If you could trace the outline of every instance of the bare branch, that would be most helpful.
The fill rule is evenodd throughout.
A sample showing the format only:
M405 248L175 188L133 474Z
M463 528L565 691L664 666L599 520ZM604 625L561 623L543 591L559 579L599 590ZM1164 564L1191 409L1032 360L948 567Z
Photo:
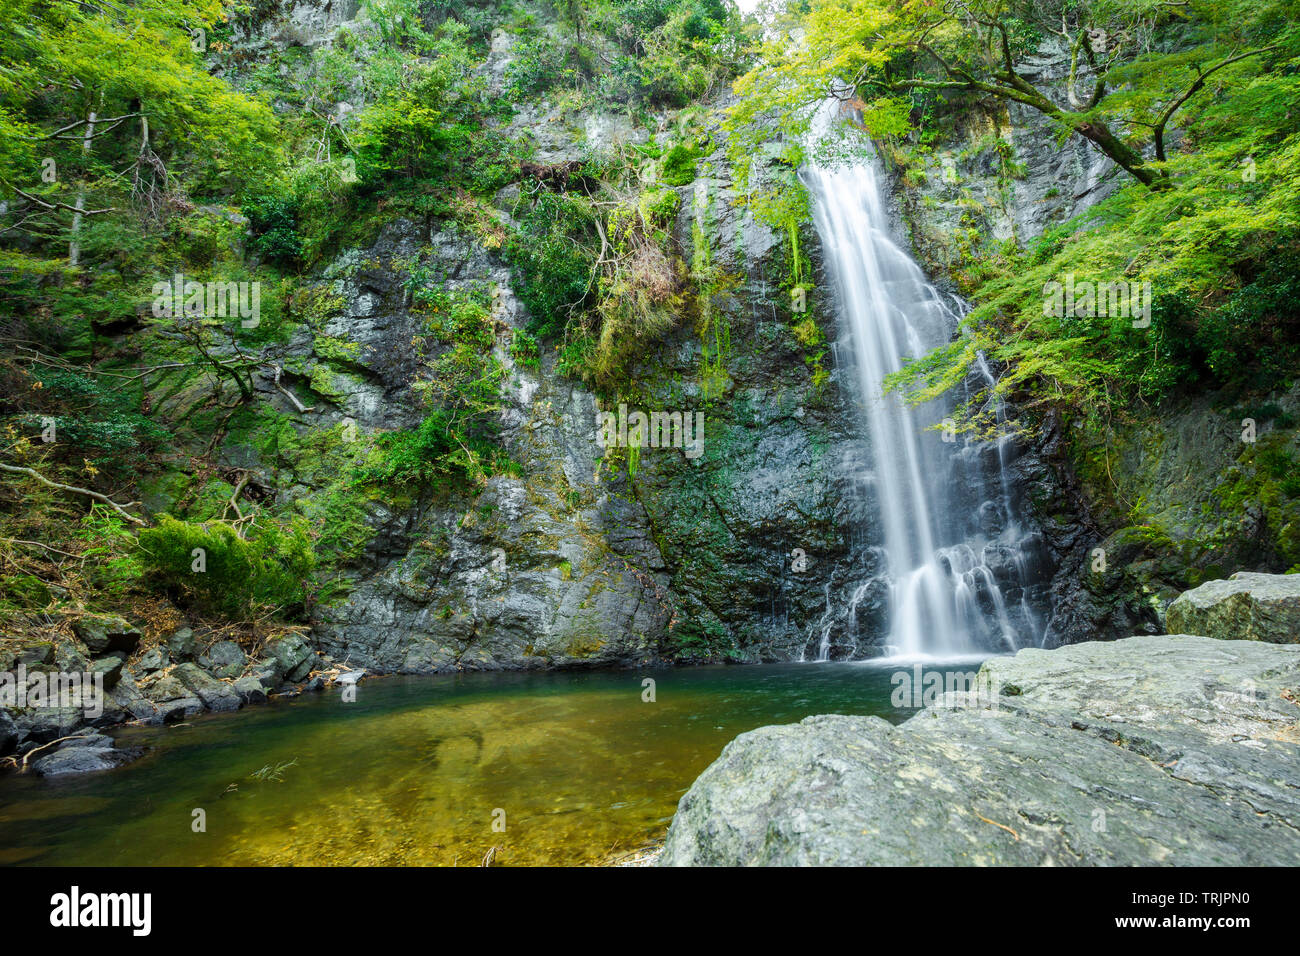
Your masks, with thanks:
M123 507L101 493L86 489L53 481L43 476L31 468L11 465L0 463L0 470L26 475L52 488L82 495L102 502L108 505L126 520L143 527L148 525L145 521L126 512Z

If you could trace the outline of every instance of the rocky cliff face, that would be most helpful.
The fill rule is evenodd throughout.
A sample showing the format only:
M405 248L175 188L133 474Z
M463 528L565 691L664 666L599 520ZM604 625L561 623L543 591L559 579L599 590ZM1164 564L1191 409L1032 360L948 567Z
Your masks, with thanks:
M322 613L317 633L331 655L367 666L395 670L625 663L657 656L667 635L690 656L751 660L799 658L827 613L861 577L870 552L853 544L870 539L869 503L854 491L853 469L863 452L856 417L845 401L836 375L816 389L777 292L783 238L738 209L721 131L713 126L714 152L700 162L698 179L683 188L677 240L689 257L697 219L716 265L736 279L731 289L711 303L730 337L725 376L703 385L701 374L703 344L690 317L632 368L642 395L629 409L703 415L704 438L698 458L679 448L644 449L636 473L600 471L596 396L558 374L554 355L543 354L537 370L516 368L505 348L497 355L511 371L503 417L505 449L523 466L520 477L495 477L476 499L402 515L382 515L384 533L370 548L371 563L345 602ZM363 427L382 428L402 418L403 341L409 337L400 273L382 265L334 282L346 307L330 329L361 344L366 382L344 388L339 410ZM528 317L511 291L509 271L494 253L447 236L424 236L415 224L397 223L376 247L359 254L363 262L419 261L464 283L489 280L498 290L495 318L504 330L523 327ZM645 137L616 118L590 115L538 127L547 131L538 149L551 164L577 158L584 140L564 129ZM866 612L860 633L845 634L846 649L872 637ZM832 339L835 325L822 311L822 327Z
M851 468L863 453L858 427L834 372L815 387L806 352L792 334L788 298L777 290L789 257L786 238L741 209L718 122L720 104L712 104L702 122L712 153L699 159L695 181L682 187L675 241L687 262L700 242L727 281L709 304L726 340L722 374L702 375L704 342L693 314L680 315L677 328L647 349L630 371L639 391L629 409L702 414L704 438L698 458L679 448L646 448L635 469L603 467L596 425L603 400L557 371L557 356L544 349L535 367L519 367L508 344L530 318L513 290L508 261L494 244L436 221L392 220L366 247L346 249L307 283L306 297L323 304L294 335L283 356L284 380L311 397L303 413L267 382L261 395L280 413L295 417L299 437L353 428L362 436L419 423L418 399L411 392L419 327L411 302L412 274L446 276L448 290L491 286L498 339L494 354L508 372L501 394L502 446L520 468L452 500L370 503L365 554L348 575L348 595L318 610L313 634L333 658L384 672L622 664L659 657L669 645L677 658L788 659L800 657L870 562L870 503L855 491ZM507 131L530 144L533 161L549 165L578 160L620 143L641 143L677 121L671 112L640 117L594 108L569 109L546 101L520 105ZM252 472L256 485L287 503L323 495L336 475L268 455L249 442L226 448L223 460ZM262 35L246 38L251 56L290 43L317 47L351 26L353 8L299 3L270 19ZM508 31L496 28L482 74L492 88L501 89L518 45ZM836 637L845 654L872 639L872 617L864 601L858 631ZM498 196L496 217L507 226L518 207L517 187ZM815 315L825 335L834 340L834 323L824 306Z
M882 639L887 595L860 587L879 570L873 500L857 476L868 451L845 370L833 361L837 327L826 296L813 294L812 311L829 348L826 380L816 382L779 284L789 267L787 239L742 209L714 103L702 124L713 152L699 161L695 181L682 187L676 239L687 262L700 241L729 282L710 302L728 342L720 374L703 375L705 346L696 315L686 315L630 369L639 391L629 410L702 413L705 437L699 458L674 448L645 449L635 470L603 468L596 425L603 400L557 371L557 357L544 349L536 367L519 367L508 343L529 318L514 289L508 262L495 244L437 220L392 219L367 246L346 249L306 284L323 307L293 335L282 358L285 381L312 397L304 413L268 381L261 394L305 436L354 428L365 434L419 423L418 400L411 390L420 327L410 301L413 274L442 275L448 288L493 287L494 354L509 373L501 394L502 445L521 468L453 500L370 503L364 555L348 573L348 594L318 610L315 634L323 649L338 660L386 672L628 663L662 656L784 661L808 655L826 634L835 657L870 655ZM897 224L937 283L955 289L965 250L985 240L1028 239L1078 213L1116 187L1115 169L1076 139L1058 148L1040 114L1015 106L1001 116L970 113L921 170L900 170L894 198ZM1088 490L1072 471L1060 430L1050 422L1039 442L1002 445L997 458L1008 468L1039 557L1035 597L1053 609L1045 640L1049 645L1158 629L1169 586L1130 566L1149 558L1146 539L1105 540L1110 527L1090 516ZM573 161L620 143L640 143L678 121L672 113L641 115L541 102L521 105L508 127L543 165ZM356 26L353 5L299 3L282 9L248 45L251 55L293 44L315 47ZM337 475L269 457L250 443L230 442L221 460L252 473L257 487L283 501L312 500ZM482 73L491 88L501 89L517 46L509 31L497 28ZM1059 81L1069 63L1066 52L1048 49L1027 68ZM517 207L517 190L501 193L494 216L508 226ZM1026 583L1008 561L1000 586L1016 600ZM1090 554L1105 543L1112 555L1109 573L1090 572ZM800 240L819 271L815 233L806 224Z
M710 301L716 324L702 336L697 315L686 315L629 370L639 392L628 410L701 413L705 426L701 456L688 458L680 448L645 449L635 470L603 468L596 426L601 399L558 372L556 356L544 349L536 368L519 368L510 352L510 334L528 323L505 258L493 244L436 221L393 220L368 247L346 249L308 285L329 307L295 334L284 359L285 375L313 393L312 411L297 415L299 432L354 427L367 434L418 423L418 401L410 389L419 331L410 292L412 274L444 275L449 289L492 286L498 357L509 373L502 395L503 448L521 465L519 474L494 477L478 494L439 502L371 503L366 555L349 574L348 596L319 610L315 633L323 650L339 660L379 670L570 666L656 659L668 646L679 659L787 660L810 656L825 637L833 657L870 656L883 640L888 594L864 585L881 570L874 502L860 475L869 451L847 371L834 354L837 330L814 232L806 223L799 237L817 272L811 310L826 344L826 378L815 381L809 351L794 337L790 303L779 289L791 258L787 239L742 208L715 102L699 125L713 152L699 160L694 182L681 187L676 241L686 262L701 242L727 283ZM1024 238L1076 212L1112 187L1110 172L1084 146L1051 149L1038 115L1025 110L963 134L983 144L989 132L1012 143L1031 171L1010 191L984 150L939 152L927 187L898 182L896 233L908 236L940 284L957 264L947 237L956 228ZM1040 559L1032 582L1009 560L993 569L1011 604L1029 587L1043 606L1074 600L1080 563L1099 535L1081 518L1048 442L1037 448L972 449L975 459L1008 465ZM508 128L542 165L571 162L621 143L640 143L678 122L672 113L644 116L544 102L521 104ZM329 44L355 11L298 4L286 10L249 48ZM243 446L229 452L281 500L311 499L334 477L327 472L279 467ZM1104 601L1096 614L1058 616L1047 631L1054 642L1156 627L1145 605L1131 614ZM497 28L481 72L491 88L502 89L519 44L507 30ZM727 340L720 371L705 374L705 349L721 328ZM518 190L505 189L494 213L507 226L517 209ZM267 385L265 397L286 415L296 411ZM1036 69L1061 71L1061 56L1048 56ZM321 346L348 343L346 359ZM945 171L955 164L963 178L956 188Z

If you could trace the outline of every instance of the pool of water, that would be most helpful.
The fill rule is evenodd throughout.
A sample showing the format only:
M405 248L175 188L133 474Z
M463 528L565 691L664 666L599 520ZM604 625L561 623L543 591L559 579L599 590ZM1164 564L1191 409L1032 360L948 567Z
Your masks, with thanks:
M356 702L345 703L337 690L204 717L170 728L126 728L116 734L120 745L148 747L145 757L116 771L61 780L11 775L0 778L0 864L94 865L476 865L494 845L498 865L595 863L663 837L681 795L734 736L763 725L794 722L816 713L876 715L898 722L915 712L891 707L891 677L900 668L868 664L796 664L603 672L509 673L370 679L359 684ZM207 832L194 832L195 810L204 810ZM647 676L655 681L654 702L643 701Z

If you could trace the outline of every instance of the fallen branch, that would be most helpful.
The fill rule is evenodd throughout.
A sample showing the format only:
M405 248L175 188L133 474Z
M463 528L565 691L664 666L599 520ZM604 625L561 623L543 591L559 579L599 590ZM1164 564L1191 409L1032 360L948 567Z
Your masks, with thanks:
M1008 826L985 817L976 812L977 818L984 822L1004 830L1009 833L1018 841L1021 839L1015 830Z
M0 463L0 470L26 475L48 486L56 489L83 495L107 504L126 520L142 527L148 526L145 521L126 512L123 507L104 495L94 491L53 481L43 476L31 468L11 465Z
M14 538L2 537L0 541L5 541L14 544L33 546L38 547L50 552L65 556L70 558L84 561L84 556L74 554L51 547L40 542Z
M289 390L280 385L280 381L282 370L280 366L274 366L275 374L273 383L275 388L290 401L297 411L301 414L307 413L315 410L315 406L307 407L303 406L299 399Z
M58 201L51 203L45 201L14 186L6 181L1 181L25 200L36 204L48 210L62 210L71 212L77 215L87 216L119 211L114 207L108 207L100 209L86 210Z
M232 495L226 508L223 509L222 518L224 519L229 510L233 508L238 519L242 521L244 516L238 504L238 500L242 492L250 480L250 472L244 472L235 487Z

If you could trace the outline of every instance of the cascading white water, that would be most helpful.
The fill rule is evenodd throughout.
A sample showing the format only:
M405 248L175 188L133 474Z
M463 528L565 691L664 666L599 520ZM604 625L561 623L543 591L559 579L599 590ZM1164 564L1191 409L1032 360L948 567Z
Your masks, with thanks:
M986 481L987 443L945 442L932 427L946 416L948 407L935 403L913 408L881 390L887 374L900 368L904 356L919 357L950 338L958 318L908 255L890 237L875 165L862 162L838 167L809 166L803 174L814 200L815 217L840 319L839 360L854 369L871 449L870 467L862 476L877 503L889 591L887 650L904 657L961 656L1013 649L1036 641L1033 613L1022 599L1013 621L989 562L1014 552L1011 562L1024 583L1025 567L1001 453L992 465L997 481ZM822 629L818 657L826 659L830 650L830 625ZM850 601L849 621L867 584L861 585ZM981 513L994 514L981 531Z

